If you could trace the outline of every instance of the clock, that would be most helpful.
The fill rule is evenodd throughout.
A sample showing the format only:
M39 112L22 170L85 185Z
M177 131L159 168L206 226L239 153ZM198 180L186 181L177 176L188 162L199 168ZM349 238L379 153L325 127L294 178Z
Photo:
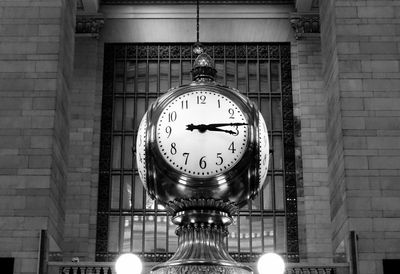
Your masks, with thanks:
M217 92L206 90L199 91L191 91L176 97L165 106L158 119L156 127L156 136L158 148L164 160L174 169L188 176L192 176L200 178L209 178L220 174L226 172L234 167L242 157L248 145L248 136L249 126L247 118L242 109L231 99Z
M136 144L136 156L138 173L149 195L157 200L168 208L173 208L169 204L178 201L189 201L205 199L209 201L230 201L239 206L245 204L248 200L256 195L266 180L269 157L269 147L267 127L261 114L255 104L248 98L235 89L214 82L213 68L209 66L211 62L209 56L200 55L197 60L193 69L194 81L190 84L171 89L151 104L139 126Z

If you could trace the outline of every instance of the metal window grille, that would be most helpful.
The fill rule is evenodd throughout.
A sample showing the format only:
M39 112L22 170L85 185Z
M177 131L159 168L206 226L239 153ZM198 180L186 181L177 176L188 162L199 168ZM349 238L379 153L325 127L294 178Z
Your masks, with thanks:
M96 251L96 260L101 261L113 260L120 252L133 252L142 256L145 261L165 261L173 254L177 247L177 238L175 228L164 208L153 201L147 196L139 178L134 157L135 139L139 123L148 106L159 96L170 88L191 82L190 70L195 57L192 52L191 44L105 44L101 136ZM293 121L293 111L291 81L290 43L255 43L221 44L205 44L205 51L214 58L218 73L215 81L236 88L257 103L269 130L270 145L273 151L267 184L254 201L250 201L235 218L235 222L229 228L230 234L227 239L228 250L236 260L244 262L255 261L261 253L269 251L277 252L287 257L287 261L298 262L297 213Z

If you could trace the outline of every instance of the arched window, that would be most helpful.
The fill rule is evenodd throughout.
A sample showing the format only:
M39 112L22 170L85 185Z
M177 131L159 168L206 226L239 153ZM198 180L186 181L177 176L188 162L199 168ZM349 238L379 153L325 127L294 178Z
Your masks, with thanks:
M150 199L146 194L140 181L135 163L135 139L139 123L148 106L159 96L170 88L191 82L190 72L194 58L190 44L106 44L105 48L99 180L96 251L96 260L101 261L111 260L121 252L133 252L140 255L147 261L165 261L173 254L177 247L177 238L175 228L163 207ZM215 61L217 72L216 82L238 89L251 99L257 103L268 127L271 147L273 152L266 186L256 198L245 206L235 218L235 222L229 228L230 233L227 239L228 250L236 260L247 262L255 261L260 253L274 251L286 256L288 261L298 262L297 216L297 206L295 168L290 52L290 43L255 43L223 44L205 44L205 50Z

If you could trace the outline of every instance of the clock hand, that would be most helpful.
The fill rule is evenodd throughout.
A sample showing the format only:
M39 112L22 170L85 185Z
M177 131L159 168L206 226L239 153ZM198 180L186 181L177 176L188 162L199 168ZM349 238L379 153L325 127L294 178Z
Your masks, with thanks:
M211 131L217 131L224 132L228 133L232 135L236 135L239 133L231 130L228 130L220 129L217 127L226 126L236 126L236 127L240 125L246 125L248 124L238 123L227 123L221 124L223 123L219 124L207 124L209 125L203 124L196 125L192 124L186 125L186 130L188 130L192 131L196 129L200 132L202 133L208 130Z
M213 131L217 131L224 132L228 133L232 135L237 135L237 133L233 131L229 130L220 129L216 127L214 128L209 128L206 130Z
M211 123L213 124L208 124L207 127L209 128L213 128L227 126L232 126L236 127L238 126L249 125L246 123Z

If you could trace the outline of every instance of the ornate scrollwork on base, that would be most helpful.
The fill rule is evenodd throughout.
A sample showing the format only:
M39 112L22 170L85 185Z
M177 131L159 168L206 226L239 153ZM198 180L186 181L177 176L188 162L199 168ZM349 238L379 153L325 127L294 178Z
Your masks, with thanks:
M239 209L236 204L232 202L212 199L197 199L191 198L193 199L176 199L168 203L166 207L169 213L173 215L177 212L195 208L210 209L217 210L228 213L231 216L236 215Z
M151 274L248 274L253 273L247 270L235 267L226 266L212 265L180 265L178 266L169 266L165 268L154 270L156 271L151 271Z

